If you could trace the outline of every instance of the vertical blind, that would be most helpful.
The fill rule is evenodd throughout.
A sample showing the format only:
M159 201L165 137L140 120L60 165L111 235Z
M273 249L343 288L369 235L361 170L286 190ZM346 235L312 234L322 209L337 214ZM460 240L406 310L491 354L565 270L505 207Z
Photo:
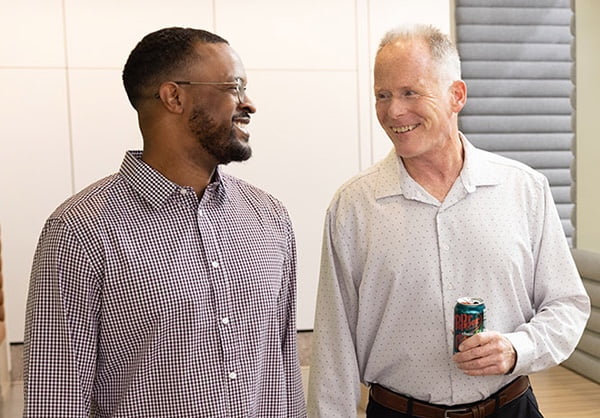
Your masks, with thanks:
M571 22L573 14L569 0L456 0L456 42L462 61L462 74L468 88L468 101L459 118L459 127L474 145L522 162L541 172L548 178L565 233L572 246L574 230L571 215L575 208L571 197L574 133L572 95L574 88L572 80L572 43Z

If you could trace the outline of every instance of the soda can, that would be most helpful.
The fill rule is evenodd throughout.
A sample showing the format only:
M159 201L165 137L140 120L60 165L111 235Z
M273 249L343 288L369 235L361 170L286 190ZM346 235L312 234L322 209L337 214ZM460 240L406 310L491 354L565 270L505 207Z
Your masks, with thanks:
M472 297L462 297L457 300L454 311L454 352L457 353L459 345L466 339L475 334L484 331L485 309L484 299Z

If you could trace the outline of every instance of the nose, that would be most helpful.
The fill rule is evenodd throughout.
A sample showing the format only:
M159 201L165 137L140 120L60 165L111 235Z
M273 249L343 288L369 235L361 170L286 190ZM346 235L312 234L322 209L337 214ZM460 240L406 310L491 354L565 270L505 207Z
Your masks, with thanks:
M395 118L399 116L406 115L407 111L406 101L401 98L393 97L390 102L387 111L389 117Z
M398 98L392 98L387 101L376 102L376 112L378 119L382 122L386 120L393 120L403 117L407 112L407 107L403 100Z
M256 111L256 107L253 102L249 97L247 94L244 94L243 100L239 102L238 106L242 109L243 109L249 113L255 113Z

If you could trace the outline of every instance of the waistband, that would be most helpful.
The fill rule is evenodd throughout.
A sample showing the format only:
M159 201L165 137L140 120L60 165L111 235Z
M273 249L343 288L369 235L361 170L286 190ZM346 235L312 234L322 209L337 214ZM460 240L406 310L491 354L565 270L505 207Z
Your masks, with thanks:
M371 398L379 404L398 412L411 415L415 417L430 418L483 418L492 415L495 411L521 396L527 391L530 386L529 378L526 376L521 376L516 379L485 400L470 404L457 406L447 406L431 404L408 397L394 392L377 384L371 385L370 392Z

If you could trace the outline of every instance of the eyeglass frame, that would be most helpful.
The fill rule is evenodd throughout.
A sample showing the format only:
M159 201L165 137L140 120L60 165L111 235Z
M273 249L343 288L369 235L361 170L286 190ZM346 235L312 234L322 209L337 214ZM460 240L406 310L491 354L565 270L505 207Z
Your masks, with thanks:
M213 82L191 81L170 81L173 83L180 85L207 85L222 86L235 87L236 93L239 103L243 103L246 98L246 87L243 82L242 78L236 78L235 81L223 82ZM155 93L155 98L160 98L159 93Z

